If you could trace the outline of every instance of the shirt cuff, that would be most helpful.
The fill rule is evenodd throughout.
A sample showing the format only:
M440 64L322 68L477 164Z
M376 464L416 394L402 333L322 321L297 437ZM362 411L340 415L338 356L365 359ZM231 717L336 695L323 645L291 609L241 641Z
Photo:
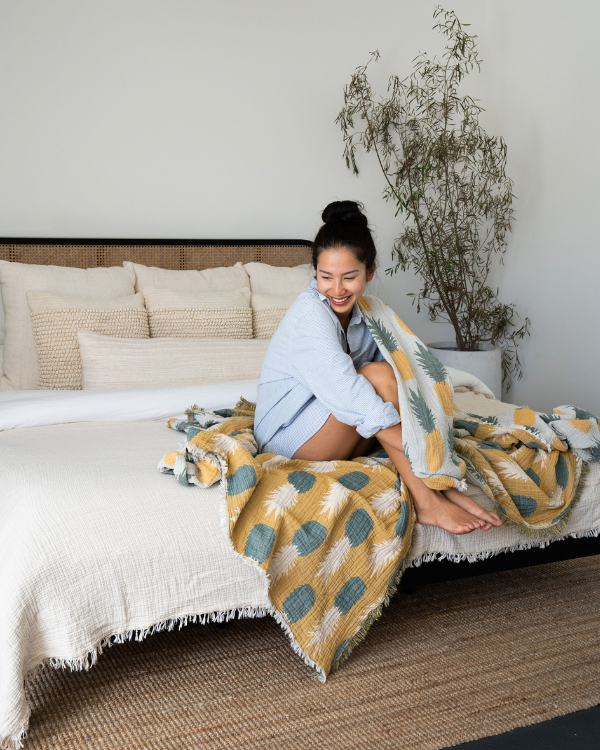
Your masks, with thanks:
M384 402L382 408L377 410L375 414L371 415L364 420L364 422L356 427L357 432L364 438L370 438L382 429L390 427L400 423L401 421L399 413L391 402Z

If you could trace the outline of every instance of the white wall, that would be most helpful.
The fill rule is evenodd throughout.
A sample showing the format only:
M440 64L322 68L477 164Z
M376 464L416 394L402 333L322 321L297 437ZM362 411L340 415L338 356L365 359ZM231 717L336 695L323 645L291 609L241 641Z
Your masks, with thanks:
M405 293L417 289L411 276L385 277L392 241L398 230L393 208L381 199L382 180L373 161L361 158L362 174L356 179L344 167L340 132L333 122L342 104L342 91L353 70L377 47L383 55L374 77L383 87L389 73L408 73L417 51L437 52L444 46L438 34L431 31L434 2L421 0L252 0L1 0L0 5L0 236L40 236L192 238L313 238L321 210L331 199L362 199L376 229L381 257L380 293L425 341L449 337L447 327L417 315ZM595 303L600 267L594 241L598 231L598 74L600 59L594 33L600 13L594 2L459 0L450 5L479 37L484 69L468 81L468 90L483 99L487 130L504 135L509 147L509 171L515 182L517 216L504 267L497 275L503 297L532 319L532 337L521 346L526 373L509 397L542 410L568 401L599 412L600 333L595 321Z

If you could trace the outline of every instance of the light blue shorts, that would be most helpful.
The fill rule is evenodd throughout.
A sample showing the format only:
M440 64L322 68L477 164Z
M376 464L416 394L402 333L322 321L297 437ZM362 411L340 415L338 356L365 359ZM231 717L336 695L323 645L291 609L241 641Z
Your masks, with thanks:
M314 397L307 405L294 419L291 423L280 428L266 444L260 449L261 453L272 453L290 458L295 454L298 449L320 430L330 416L330 411Z

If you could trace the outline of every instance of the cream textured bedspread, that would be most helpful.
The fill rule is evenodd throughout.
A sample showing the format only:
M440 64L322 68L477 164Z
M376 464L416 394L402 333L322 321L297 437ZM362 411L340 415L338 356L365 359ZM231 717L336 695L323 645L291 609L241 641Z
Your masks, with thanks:
M144 631L156 624L169 625L186 616L242 610L246 615L260 614L269 601L263 578L232 551L219 526L219 490L190 490L157 473L156 464L169 442L176 448L180 439L163 421L140 423L89 423L14 430L0 434L0 739L18 739L29 717L22 681L29 671L51 657L56 665L81 669L95 661L94 651L109 635Z
M156 472L156 465L170 444L176 449L182 437L162 422L66 424L0 432L0 739L18 747L29 715L22 682L28 673L45 660L62 667L88 668L111 635L121 636L116 641L147 635L153 627L171 627L193 615L223 615L237 610L248 616L262 614L269 603L264 577L233 553L219 525L220 489L187 488ZM456 537L433 527L418 527L409 560L421 561L434 555L476 558L529 543L523 536L503 528ZM564 534L590 534L600 527L600 466L592 463L583 495ZM457 394L455 400L466 411L492 412L503 407L497 402L471 394ZM469 485L470 494L484 505L488 498L478 489Z

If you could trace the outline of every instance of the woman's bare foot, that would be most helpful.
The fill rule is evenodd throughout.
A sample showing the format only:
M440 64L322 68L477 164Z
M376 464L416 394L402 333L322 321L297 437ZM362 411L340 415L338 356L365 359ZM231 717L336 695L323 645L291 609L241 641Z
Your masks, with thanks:
M440 492L429 488L423 484L423 489L418 492L412 492L418 523L436 526L454 534L466 534L489 525L486 521L475 516L448 499Z
M487 510L482 507L472 499L455 488L450 488L442 492L446 498L471 514L484 521L487 528L482 527L482 530L487 530L492 526L498 527L502 525L500 518L496 512Z

